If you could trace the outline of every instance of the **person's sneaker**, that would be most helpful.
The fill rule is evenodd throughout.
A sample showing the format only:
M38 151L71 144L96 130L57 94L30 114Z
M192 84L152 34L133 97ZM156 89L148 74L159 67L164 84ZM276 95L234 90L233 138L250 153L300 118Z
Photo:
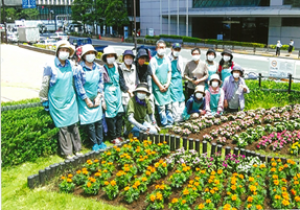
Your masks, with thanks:
M77 153L74 155L79 156L83 156L83 153L79 152L75 152Z
M116 144L120 144L121 143L119 139L117 138L113 140L112 139L111 143Z
M98 151L100 149L98 144L94 144L94 146L92 148L93 151Z
M73 157L72 155L68 155L67 154L66 159L70 160L74 158Z
M98 144L99 149L103 149L107 148L106 144L103 143L103 142L100 144Z

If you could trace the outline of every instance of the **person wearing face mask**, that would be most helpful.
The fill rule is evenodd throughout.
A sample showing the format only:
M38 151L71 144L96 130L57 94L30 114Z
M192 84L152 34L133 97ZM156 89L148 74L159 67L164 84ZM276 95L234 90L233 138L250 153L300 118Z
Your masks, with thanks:
M126 92L131 96L132 94L126 84L123 77L123 73L116 63L117 55L113 47L106 47L102 56L102 61L105 63L103 67L104 69L103 73L104 83L104 97L106 106L105 117L108 128L108 135L112 138L111 142L115 144L119 144L123 139L121 136L122 127L123 123L123 119L124 109L122 105L122 95L121 91Z
M172 103L170 92L170 88L169 88L171 81L172 71L170 62L168 58L165 54L166 50L166 43L162 40L158 40L156 44L157 55L154 56L150 61L150 65L153 72L153 80L152 85L153 93L160 117L161 123L164 127L171 127L174 122L171 109L171 101Z
M197 86L196 86L194 94L190 97L186 104L185 109L183 113L183 119L186 120L190 119L191 118L193 119L198 118L201 116L205 115L206 111L205 112L206 107L205 96L205 87L201 85Z
M208 89L208 82L210 79L210 78L212 75L217 73L218 67L217 63L213 61L216 57L216 53L214 49L210 48L210 50L209 48L206 54L206 64L208 72L208 79L207 79L205 84L205 88Z
M134 63L133 62L135 57L132 50L125 50L123 54L123 62L120 66L120 68L122 71L123 75L126 85L129 89L130 92L133 92L135 89L138 83L136 68ZM126 92L125 94L123 91L122 96L122 102L124 110L124 112L126 112L128 103L131 96L130 94Z
M218 74L213 74L215 75L212 75L210 80L209 81L209 89L205 91L206 109L206 114L218 117L223 112L224 108L224 92L222 88L220 88L222 84L222 82Z
M134 92L134 97L130 98L127 111L128 120L131 124L130 131L134 137L139 137L140 130L148 134L157 134L160 130L160 129L157 125L155 119L154 114L152 111L151 105L149 101L147 96L151 94L148 90L148 88L147 83L140 83L137 87ZM147 114L151 120L151 124L146 120Z
M62 154L64 156L68 159L73 159L73 153L79 156L83 154L80 153L81 147L81 141L79 131L77 124L79 120L78 113L78 106L76 98L76 94L73 87L74 66L70 62L68 58L74 54L74 50L73 49L68 41L59 41L57 45L54 61L47 63L44 68L42 87L39 93L39 96L46 111L49 111L54 122L55 126L59 128L58 139Z
M185 68L184 75L184 79L188 80L187 91L187 98L185 99L189 99L190 97L194 92L197 85L205 85L205 81L207 80L208 76L207 68L206 64L202 61L200 60L201 52L199 48L195 48L191 50L192 60L187 63Z
M220 75L222 82L224 82L226 78L230 76L231 75L231 71L234 66L234 62L232 61L233 57L232 52L228 49L226 49L221 53L222 57L222 58L219 63L219 67L218 72Z
M250 93L249 89L246 84L244 79L243 78L242 79L244 70L239 66L234 66L232 70L232 75L229 77L227 77L223 85L223 89L225 93L224 108L225 106L226 112L236 112L240 110L242 111L244 109L245 105L244 93Z
M182 78L184 67L183 59L181 55L180 56L181 46L179 43L174 43L171 49L171 53L167 56L170 60L172 69L172 75L170 87L170 91L172 102L171 107L172 105L172 113L175 122L179 122L183 120L182 118L182 114L185 106L184 101L185 103L185 97L183 91Z
M95 151L106 148L106 146L103 142L102 112L102 106L105 106L103 95L103 68L99 65L94 62L97 52L92 45L88 44L82 47L81 60L78 67L76 68L74 78L76 91L78 96L77 101L78 101L79 111L80 125L87 125L88 134L89 138L94 144L92 149Z
M280 40L277 41L276 50L276 55L277 57L280 56L280 49L282 46L281 42L280 41Z

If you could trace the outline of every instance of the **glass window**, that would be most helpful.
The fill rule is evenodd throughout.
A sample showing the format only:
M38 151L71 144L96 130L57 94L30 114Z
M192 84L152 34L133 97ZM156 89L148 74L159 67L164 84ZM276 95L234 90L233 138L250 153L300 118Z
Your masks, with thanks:
M268 6L270 5L269 1L271 0L193 0L193 6L194 8L205 7L229 7L246 6Z
M299 27L300 25L300 18L282 18L282 26L291 27Z

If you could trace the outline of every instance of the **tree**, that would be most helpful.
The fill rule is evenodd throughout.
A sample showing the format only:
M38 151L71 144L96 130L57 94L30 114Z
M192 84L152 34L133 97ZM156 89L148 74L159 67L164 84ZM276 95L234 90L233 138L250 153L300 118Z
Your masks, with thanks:
M1 10L1 19L4 21L2 22L12 23L16 20L20 18L17 17L19 17L17 11L13 8L6 8L5 11L6 16L6 20L5 21L3 15L4 17L4 15L2 11ZM2 8L0 9L2 10Z
M123 0L110 0L112 1L108 1L107 6L105 10L105 22L107 26L112 26L116 27L118 33L119 33L119 29L124 25L129 24L129 20L128 17L127 12L124 5Z
M19 19L31 20L35 20L38 19L39 13L40 12L36 9L22 9L19 14Z

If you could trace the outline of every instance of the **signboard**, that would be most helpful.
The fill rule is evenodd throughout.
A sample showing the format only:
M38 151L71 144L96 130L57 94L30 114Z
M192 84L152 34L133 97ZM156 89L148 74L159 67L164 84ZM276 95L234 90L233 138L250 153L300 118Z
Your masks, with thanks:
M127 39L129 35L128 28L128 26L124 26L124 39Z
M23 9L34 8L36 8L36 0L22 0L22 5Z
M278 59L270 59L269 71L269 75L272 77L283 77L287 78L289 74L295 75L295 71L296 67L295 63L296 63L295 61L291 61Z
M150 36L154 36L154 29L152 28L148 28L148 35Z

